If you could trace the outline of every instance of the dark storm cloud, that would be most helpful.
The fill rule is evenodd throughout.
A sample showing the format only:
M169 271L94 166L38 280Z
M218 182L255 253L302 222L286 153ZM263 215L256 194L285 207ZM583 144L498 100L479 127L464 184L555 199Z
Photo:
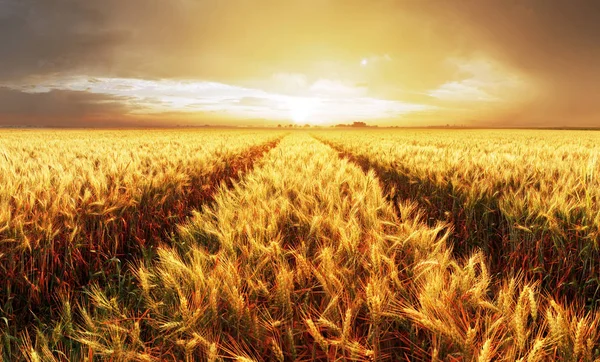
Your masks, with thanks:
M105 69L110 67L111 52L126 39L127 35L124 31L110 27L110 9L97 6L101 2L68 0L0 0L0 80L13 79L34 74L44 74L85 69L91 71L98 67Z
M0 87L0 126L37 126L42 125L65 126L82 126L81 120L85 120L87 125L108 126L122 125L130 122L126 116L132 109L125 104L126 99L85 92L55 90L45 93L27 93Z

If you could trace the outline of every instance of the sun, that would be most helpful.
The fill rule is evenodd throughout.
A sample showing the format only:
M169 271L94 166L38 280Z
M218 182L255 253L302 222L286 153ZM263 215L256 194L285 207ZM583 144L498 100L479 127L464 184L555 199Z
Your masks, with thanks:
M313 98L301 97L292 97L287 100L287 107L289 112L289 116L294 123L299 124L318 124L319 122L314 116L319 102L318 99Z

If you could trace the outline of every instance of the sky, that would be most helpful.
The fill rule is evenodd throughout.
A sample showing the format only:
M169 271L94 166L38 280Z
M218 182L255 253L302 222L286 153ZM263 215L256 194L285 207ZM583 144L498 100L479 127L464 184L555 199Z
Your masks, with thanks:
M600 2L595 0L446 0L51 0L0 0L0 126L114 127L119 126L251 125L298 124L327 125L360 121L382 126L413 126L454 125L508 127L600 127Z

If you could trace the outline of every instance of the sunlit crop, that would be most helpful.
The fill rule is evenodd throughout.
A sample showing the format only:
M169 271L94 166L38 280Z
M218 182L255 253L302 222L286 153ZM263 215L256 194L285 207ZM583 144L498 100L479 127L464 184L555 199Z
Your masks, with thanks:
M598 229L596 137L593 133L542 133L507 131L439 132L259 131L206 131L82 132L4 132L0 152L1 184L1 280L2 354L5 358L38 361L88 360L137 361L273 361L318 360L594 361L600 358L600 316L597 311ZM576 144L570 136L581 135Z

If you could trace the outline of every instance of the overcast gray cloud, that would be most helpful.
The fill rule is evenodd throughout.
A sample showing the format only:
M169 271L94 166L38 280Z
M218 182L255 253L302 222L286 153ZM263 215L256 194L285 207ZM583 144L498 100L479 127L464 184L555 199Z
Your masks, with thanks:
M96 94L80 91L71 91L55 90L45 93L26 93L0 87L0 126L55 126L66 127L89 126L121 126L130 124L134 120L126 116L132 109L126 105L124 98Z
M508 125L569 125L600 126L600 40L600 2L592 0L528 0L524 1L498 1L424 2L429 6L424 10L440 21L444 21L467 40L471 49L475 49L524 74L536 83L537 96L523 107L508 112L505 119L498 121Z
M110 8L101 8L91 4L103 2L67 0L0 0L0 79L13 79L25 76L60 72L91 71L98 69L103 72L111 68L111 63L115 61L114 52L128 37L127 31L110 26Z

